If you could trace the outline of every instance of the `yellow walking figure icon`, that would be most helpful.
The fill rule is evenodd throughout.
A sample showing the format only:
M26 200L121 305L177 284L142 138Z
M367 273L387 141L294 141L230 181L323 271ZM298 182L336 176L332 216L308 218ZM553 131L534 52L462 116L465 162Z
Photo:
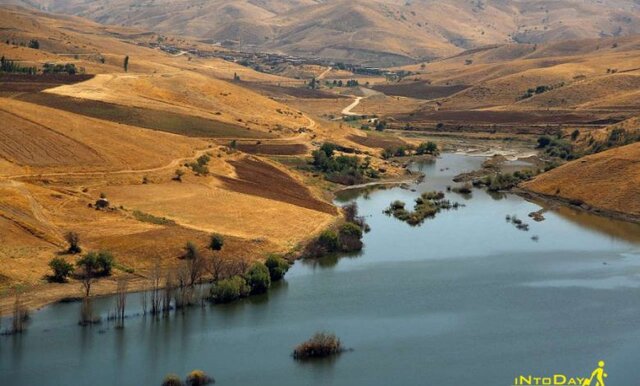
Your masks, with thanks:
M605 361L599 361L598 366L592 373L590 378L585 380L582 386L605 386L604 378L605 378L609 375L604 371ZM596 380L595 384L591 383Z

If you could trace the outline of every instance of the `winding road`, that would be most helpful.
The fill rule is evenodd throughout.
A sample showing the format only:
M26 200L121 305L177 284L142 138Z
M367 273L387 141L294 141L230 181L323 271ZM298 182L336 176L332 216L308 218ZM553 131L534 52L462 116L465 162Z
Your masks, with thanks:
M356 97L353 103L348 106L342 110L341 114L346 116L350 116L363 115L361 114L353 113L352 110L359 105L363 97Z

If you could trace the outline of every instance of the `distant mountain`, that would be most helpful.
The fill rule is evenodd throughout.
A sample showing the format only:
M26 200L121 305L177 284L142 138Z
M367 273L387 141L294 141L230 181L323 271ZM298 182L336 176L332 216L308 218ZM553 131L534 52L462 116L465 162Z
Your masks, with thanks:
M455 54L464 50L492 44L513 43L539 43L559 40L619 36L640 33L640 3L632 0L339 0L48 0L0 0L0 3L18 4L53 12L77 15L90 18L101 23L140 27L158 32L185 35L242 49L278 52L304 56L319 56L331 59L377 65L397 65Z

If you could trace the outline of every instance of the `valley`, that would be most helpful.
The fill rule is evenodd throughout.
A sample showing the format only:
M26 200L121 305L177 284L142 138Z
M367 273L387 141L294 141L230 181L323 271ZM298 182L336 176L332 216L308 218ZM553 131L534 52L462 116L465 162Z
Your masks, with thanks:
M121 365L120 383L158 384L165 372L214 367L206 357L216 359L216 373L232 384L246 384L267 373L265 384L283 384L273 372L289 375L292 384L314 372L316 384L378 384L393 379L415 384L414 372L448 385L473 384L477 357L485 353L489 372L480 374L483 384L507 382L530 361L546 369L553 361L580 372L585 355L561 355L565 345L575 354L583 338L601 326L603 346L590 341L586 346L618 360L615 368L622 385L637 375L624 359L638 354L634 347L619 348L613 343L635 337L636 258L640 237L640 11L634 1L405 1L279 0L257 1L83 1L4 0L0 6L0 332L11 345L0 344L0 373L21 384L45 384L50 370L59 384L110 382L92 340L137 333L141 339L107 344L103 355L118 362L123 351L156 354ZM291 364L280 343L292 345L318 328L338 330L354 348L353 359L311 366ZM65 373L54 370L49 353L65 339L72 343L59 354L73 365ZM388 373L372 367L386 351L398 353ZM428 354L429 364L418 369L412 362L428 345L443 355ZM18 354L22 349L48 359L42 370ZM530 345L548 329L554 352ZM607 325L608 306L629 309L615 314L620 325ZM74 362L80 348L94 360L88 365ZM112 306L133 298L119 320ZM178 345L189 362L167 354ZM87 255L108 268L92 271ZM265 343L264 348L238 341L247 337ZM494 344L505 334L514 345ZM266 272L268 284L255 283Z

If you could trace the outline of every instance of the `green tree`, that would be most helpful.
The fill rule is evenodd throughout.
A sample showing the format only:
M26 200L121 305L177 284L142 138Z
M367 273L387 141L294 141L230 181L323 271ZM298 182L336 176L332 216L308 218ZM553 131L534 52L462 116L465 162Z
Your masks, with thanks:
M288 262L282 257L278 255L272 254L266 259L265 264L269 271L270 277L272 282L279 281L284 277L290 266Z
M99 276L108 276L111 274L115 261L111 253L104 251L98 252L90 252L83 256L76 262L76 266L83 270L83 276L90 278L93 278Z
M106 251L99 251L97 258L98 267L101 275L104 276L110 276L112 272L114 264L115 264L115 260L113 256L110 252Z
M252 294L258 294L263 293L267 291L271 284L271 280L269 271L265 264L259 262L255 262L251 267L246 274L247 284L250 286Z
M129 56L125 56L123 64L124 70L126 72L128 72L129 60Z
M53 273L50 277L52 281L60 283L66 282L68 277L73 273L74 269L73 264L67 262L64 258L58 257L54 257L48 264L51 269L52 269Z
M31 39L28 44L28 47L34 49L38 49L40 48L39 41L34 39Z

